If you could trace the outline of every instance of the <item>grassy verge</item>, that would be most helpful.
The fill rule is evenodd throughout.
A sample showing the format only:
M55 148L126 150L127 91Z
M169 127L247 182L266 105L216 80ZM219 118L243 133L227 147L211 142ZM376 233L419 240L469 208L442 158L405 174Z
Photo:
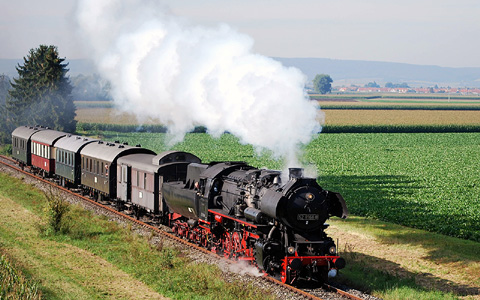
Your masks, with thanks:
M342 254L348 262L347 267L341 272L339 279L350 285L356 286L384 299L454 299L458 297L471 298L479 297L480 292L480 280L477 276L480 272L480 260L479 243L473 242L408 228L393 224L357 217L352 217L346 220L330 220L331 226L328 230L329 234L340 239L340 247Z
M41 217L45 206L45 196L34 188L4 174L0 174L0 211L1 219L6 221L0 225L0 246L16 263L21 262L20 267L28 276L39 283L39 289L47 299L160 299L164 296L176 299L261 299L274 297L263 294L244 284L234 284L225 282L221 272L217 267L206 264L192 263L176 250L165 246L152 246L146 238L139 237L128 228L121 228L116 224L74 206L69 211L69 230L62 234L47 234L36 225L46 222Z

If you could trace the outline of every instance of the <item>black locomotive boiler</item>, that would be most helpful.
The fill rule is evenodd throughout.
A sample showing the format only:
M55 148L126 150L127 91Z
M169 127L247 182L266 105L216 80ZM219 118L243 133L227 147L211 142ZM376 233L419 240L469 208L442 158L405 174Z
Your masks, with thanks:
M337 255L337 251L334 241L323 232L328 226L324 222L332 216L347 218L348 211L344 200L340 194L322 189L313 178L304 178L302 169L290 169L288 182L282 183L281 172L254 168L242 162L220 162L208 164L192 163L188 165L186 180L163 183L162 191L164 200L173 213L171 222L176 233L204 245L212 250L237 259L250 261L269 274L279 276L282 282L292 284L301 279L312 280L323 282L345 266L345 260Z

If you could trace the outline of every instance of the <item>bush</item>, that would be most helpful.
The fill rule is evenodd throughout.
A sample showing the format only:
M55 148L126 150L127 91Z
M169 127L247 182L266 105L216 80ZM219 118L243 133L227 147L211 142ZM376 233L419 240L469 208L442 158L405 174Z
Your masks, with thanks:
M0 148L0 155L2 155L11 156L12 152L12 145L10 144L6 144L8 145L2 146Z
M55 234L62 232L62 233L66 233L69 231L70 227L67 219L67 215L70 210L70 205L66 201L62 200L58 194L53 192L51 189L47 192L44 192L46 199L46 205L44 209L46 217L46 227L42 228L42 231L47 234L51 232Z

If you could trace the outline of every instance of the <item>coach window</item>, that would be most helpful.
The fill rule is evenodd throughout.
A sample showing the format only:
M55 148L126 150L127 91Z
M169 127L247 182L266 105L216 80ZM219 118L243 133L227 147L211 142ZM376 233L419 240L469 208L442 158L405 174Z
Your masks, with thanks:
M147 187L147 173L144 173L144 179L143 188L146 189Z
M96 172L94 173L99 174L100 173L99 166L99 161L96 161Z
M100 172L103 177L104 174L104 162L101 162L101 165Z

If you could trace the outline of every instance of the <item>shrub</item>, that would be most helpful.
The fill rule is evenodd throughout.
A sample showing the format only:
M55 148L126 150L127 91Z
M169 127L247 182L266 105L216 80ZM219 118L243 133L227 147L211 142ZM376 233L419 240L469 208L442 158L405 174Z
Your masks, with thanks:
M51 190L44 192L46 199L46 205L44 209L46 217L46 227L42 228L44 233L48 233L52 232L56 234L60 232L65 233L69 231L70 227L66 218L68 213L70 209L70 205L65 201L56 193Z

